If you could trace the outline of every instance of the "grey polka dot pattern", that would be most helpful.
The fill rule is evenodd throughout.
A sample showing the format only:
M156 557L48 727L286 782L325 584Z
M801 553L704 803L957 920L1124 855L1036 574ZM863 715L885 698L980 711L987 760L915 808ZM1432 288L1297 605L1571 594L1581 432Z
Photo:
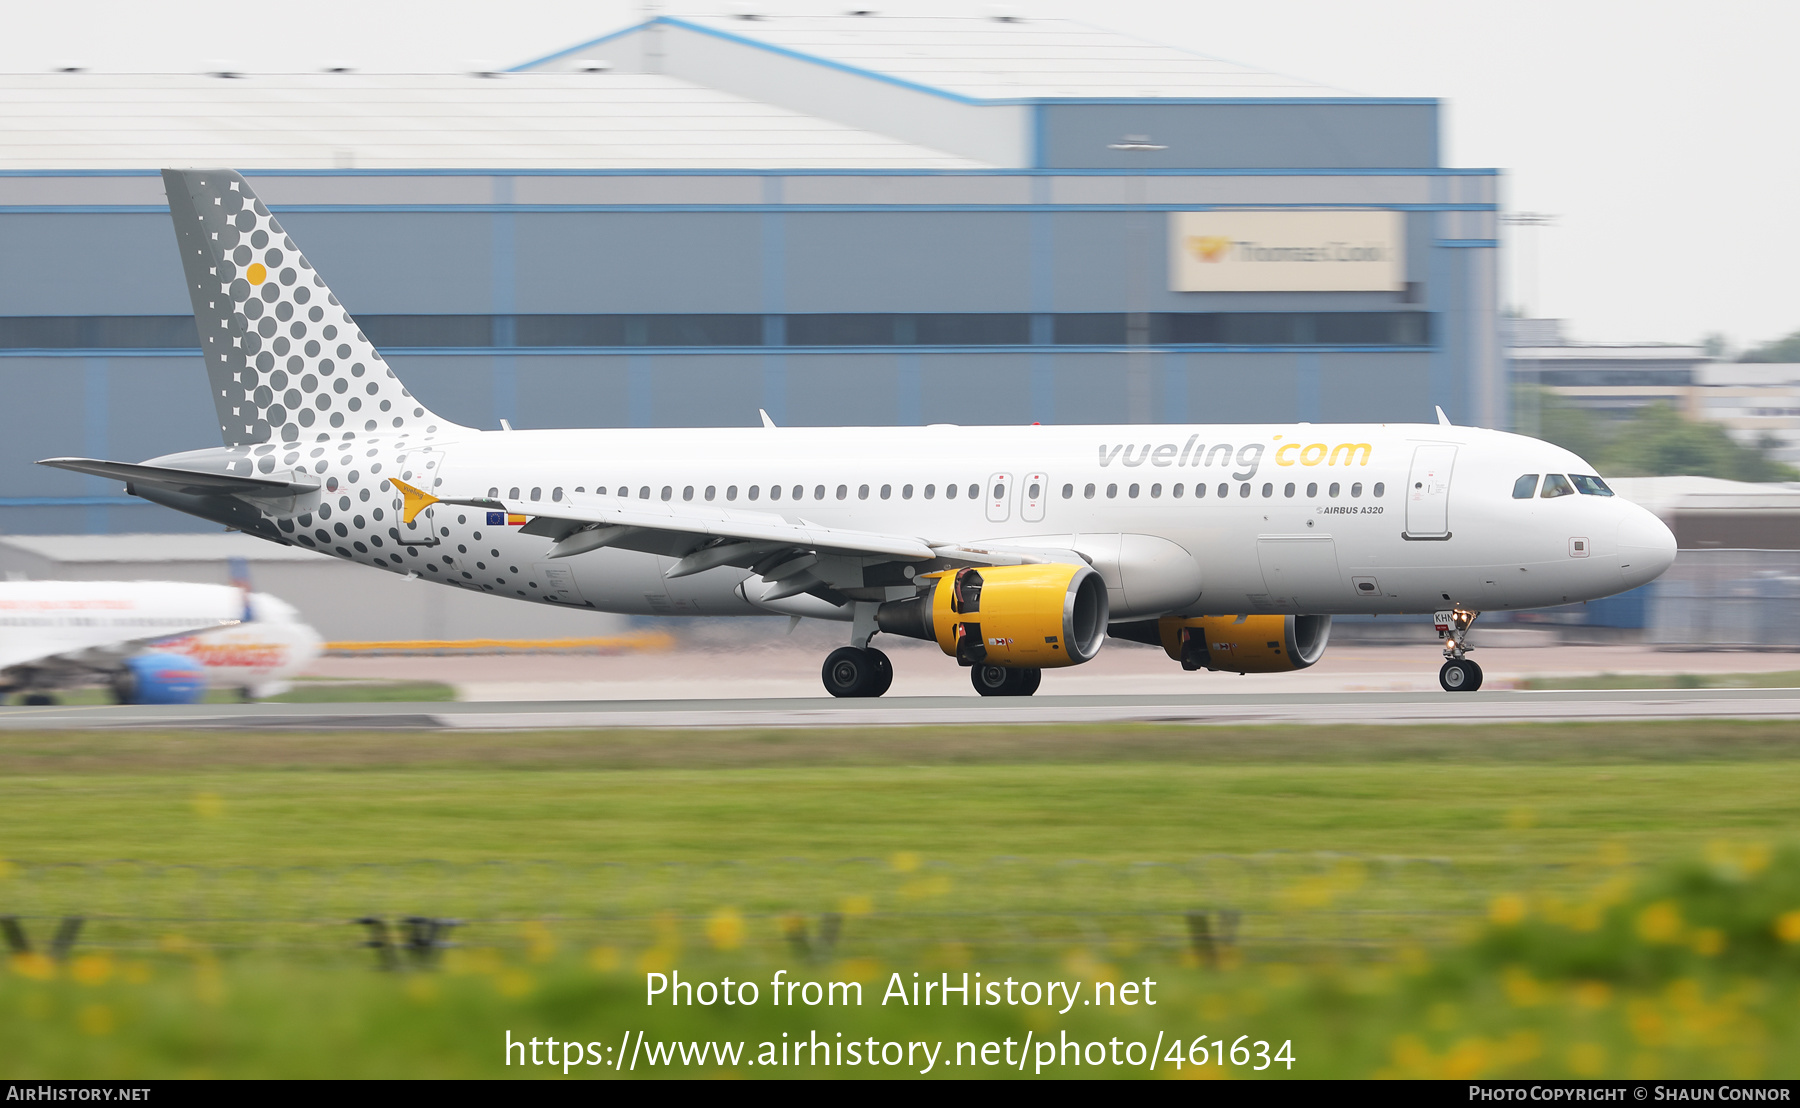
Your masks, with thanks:
M433 435L450 427L411 396L314 269L240 175L228 170L163 171L221 430L226 446L352 439L364 435Z

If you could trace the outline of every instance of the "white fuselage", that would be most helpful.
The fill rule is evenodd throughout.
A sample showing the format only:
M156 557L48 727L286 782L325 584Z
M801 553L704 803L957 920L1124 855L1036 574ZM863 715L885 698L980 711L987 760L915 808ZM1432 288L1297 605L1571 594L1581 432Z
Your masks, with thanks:
M511 598L634 614L737 615L789 612L831 618L830 605L760 604L754 574L731 566L666 580L672 557L609 548L549 561L550 540L489 523L481 509L435 504L406 536L434 535L438 543L378 541L397 521L398 494L367 491L380 477L400 476L443 498L497 497L518 513L553 512L556 503L632 502L767 512L797 522L963 544L1074 550L1101 565L1122 536L1154 536L1190 557L1198 596L1151 587L1111 577L1112 619L1280 611L1322 614L1426 612L1454 605L1480 610L1531 608L1602 597L1651 581L1674 559L1674 538L1652 513L1613 495L1514 498L1522 474L1593 474L1595 469L1567 450L1519 435L1450 425L1272 425L567 430L492 432L447 427L435 436L350 440L304 468L332 487L272 508L288 522L326 502L375 545L351 552L342 537L301 542L354 560ZM288 534L328 536L323 521L310 519Z

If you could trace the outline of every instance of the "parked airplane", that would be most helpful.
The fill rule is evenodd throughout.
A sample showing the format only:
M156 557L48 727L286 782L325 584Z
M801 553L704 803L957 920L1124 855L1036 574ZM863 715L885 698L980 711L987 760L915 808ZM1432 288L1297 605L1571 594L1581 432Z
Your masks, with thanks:
M533 602L643 615L795 615L849 623L849 643L826 658L821 677L833 696L880 696L893 680L891 662L869 643L879 631L933 641L968 668L982 695L1030 695L1045 670L1092 660L1109 634L1159 645L1185 668L1238 672L1301 670L1322 656L1333 614L1438 613L1446 691L1480 686L1467 635L1479 611L1540 607L1606 596L1655 579L1674 559L1674 538L1654 515L1615 496L1587 462L1551 444L1497 431L1433 424L831 428L696 429L480 431L439 418L410 393L243 178L226 169L163 172L224 445L135 463L59 457L43 464L124 480L129 493L278 542L302 545L393 573Z
M53 704L55 690L98 684L108 686L121 703L193 703L210 687L240 689L246 697L274 695L286 689L286 679L318 655L321 639L284 601L235 586L169 582L13 581L0 583L0 698L22 692L26 704Z

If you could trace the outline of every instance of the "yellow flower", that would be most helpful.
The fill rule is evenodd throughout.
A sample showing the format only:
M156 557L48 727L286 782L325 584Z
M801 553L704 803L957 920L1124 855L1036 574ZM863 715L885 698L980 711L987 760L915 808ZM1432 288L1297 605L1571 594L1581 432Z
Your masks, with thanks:
M910 873L916 871L920 866L922 861L918 853L910 851L900 851L893 854L890 859L893 869L900 873Z
M1713 957L1723 952L1726 946L1726 937L1721 929L1709 927L1695 929L1691 938L1691 944L1694 952L1704 957Z
M1515 894L1504 894L1494 898L1490 905L1489 917L1492 922L1501 926L1514 926L1522 922L1526 917L1528 909L1527 901L1523 896Z
M706 935L714 948L723 951L736 950L743 944L745 929L743 917L734 907L724 907L715 912L708 921L706 927Z
M1775 932L1782 941L1789 943L1800 943L1800 908L1786 912L1778 918L1775 925Z
M1600 1045L1592 1042L1581 1042L1573 1045L1568 1050L1567 1059L1570 1070L1579 1076L1586 1077L1598 1076L1606 1065L1606 1053Z
M1674 943L1680 940L1684 927L1678 907L1673 901L1665 900L1650 905L1639 914L1636 925L1639 936L1648 942L1662 944Z
M75 959L71 967L71 976L83 985L102 985L112 976L114 967L110 957L104 954L90 954Z

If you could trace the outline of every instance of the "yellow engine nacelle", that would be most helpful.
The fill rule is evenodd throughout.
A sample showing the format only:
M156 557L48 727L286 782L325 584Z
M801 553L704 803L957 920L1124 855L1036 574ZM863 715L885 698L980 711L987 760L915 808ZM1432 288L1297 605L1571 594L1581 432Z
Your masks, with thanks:
M968 568L925 575L918 580L924 591L916 598L883 604L876 618L881 631L937 642L943 650L964 665L994 665L1013 668L1055 668L1085 663L1097 654L1104 641L1109 610L1106 587L1100 575L1086 565L1052 564Z
M1160 646L1187 670L1205 669L1241 673L1284 672L1307 668L1319 660L1328 643L1331 617L1308 615L1252 615L1244 616L1171 617L1115 625L1108 630L1115 636Z

